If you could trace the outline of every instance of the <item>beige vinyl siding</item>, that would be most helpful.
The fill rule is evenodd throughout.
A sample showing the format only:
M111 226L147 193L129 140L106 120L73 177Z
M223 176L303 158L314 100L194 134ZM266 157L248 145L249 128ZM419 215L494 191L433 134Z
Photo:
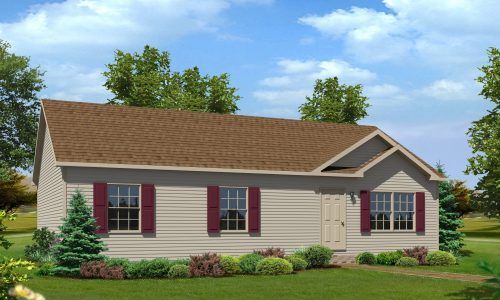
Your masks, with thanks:
M333 166L344 167L355 167L359 166L369 160L376 155L382 151L388 149L389 145L385 142L379 137L374 137L348 154L332 164Z
M37 194L37 228L47 227L51 230L57 230L57 228L61 223L61 219L64 215L65 206L64 200L65 184L63 180L61 167L55 167L55 157L50 136L48 130L44 129L43 149L40 166L40 171Z
M282 247L289 251L320 242L320 204L319 189L324 188L342 189L348 193L352 191L359 195L360 190L426 191L426 235L418 235L414 232L372 233L366 237L359 232L359 198L353 202L347 197L347 253L352 254L362 251L371 251L376 252L420 245L427 246L431 249L437 249L438 244L437 225L437 184L427 180L425 175L399 154L394 154L368 172L365 179L242 174L166 171L91 168L68 168L66 172L68 201L75 190L80 189L86 196L88 204L92 205L92 182L125 183L154 183L156 188L156 233L147 235L137 234L110 234L103 237L109 249L107 255L137 259L159 257L177 258L209 251L237 255L250 252L254 249L268 247ZM223 233L211 236L207 233L206 216L206 185L233 186L259 186L261 190L261 233L253 236L246 233Z

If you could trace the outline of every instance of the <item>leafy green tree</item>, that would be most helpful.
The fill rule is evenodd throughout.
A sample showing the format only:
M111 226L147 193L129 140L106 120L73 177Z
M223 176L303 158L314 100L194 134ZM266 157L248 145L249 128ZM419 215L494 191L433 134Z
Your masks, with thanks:
M440 182L439 187L439 249L445 251L456 253L462 248L464 234L458 230L463 226L463 221L460 217L457 201L453 192L454 186L453 182L450 180ZM437 169L440 173L445 174L444 169L442 165L438 165Z
M489 64L481 67L483 75L476 79L483 87L479 95L492 102L493 108L488 110L486 115L474 122L467 132L469 136L469 144L473 152L473 156L467 160L469 163L465 172L468 174L482 175L476 187L479 192L475 194L474 200L477 204L479 210L489 217L500 217L500 120L499 116L500 110L500 49L494 48L488 49L489 59Z
M29 169L32 163L35 149L37 126L39 107L39 100L37 95L45 86L42 81L42 77L44 73L40 71L39 67L34 68L30 67L29 57L19 56L9 52L10 45L0 39L0 164L8 168L18 168Z
M306 102L298 108L303 120L327 121L328 122L356 124L361 119L368 115L366 110L369 106L368 102L368 98L363 95L362 87L360 84L354 85L350 85L340 84L338 78L334 77L335 78L317 79L315 85L312 97L306 97Z
M453 189L452 191L454 196L457 203L457 209L459 213L459 216L462 217L466 214L474 211L474 207L471 200L471 192L466 186L464 181L456 180L457 181L453 181Z
M14 210L22 205L27 205L32 204L36 202L36 192L29 191L28 187L22 182L25 176L18 173L11 172L6 180L0 180L0 209L9 212L13 212Z
M84 196L81 192L77 191L72 197L67 217L63 221L63 225L59 227L60 231L58 237L62 240L54 248L54 254L57 262L56 273L67 273L71 274L78 273L81 263L88 261L99 260L104 258L100 253L106 249L104 244L96 233L97 227L96 222L91 213L91 209L86 204Z
M108 70L103 73L107 79L104 86L116 96L107 102L112 104L198 111L234 114L238 109L236 102L241 98L236 94L237 89L230 86L229 74L225 73L218 76L201 75L198 67L187 69L182 72L172 72L169 52L161 52L157 49L146 45L142 53L128 53L118 50L115 54L115 59L113 63L107 65Z

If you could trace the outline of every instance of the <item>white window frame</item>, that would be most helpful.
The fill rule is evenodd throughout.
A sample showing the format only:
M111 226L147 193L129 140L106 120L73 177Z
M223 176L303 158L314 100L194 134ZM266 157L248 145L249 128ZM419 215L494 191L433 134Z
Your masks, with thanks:
M248 191L248 187L236 186L219 186L219 200L218 198L219 204L219 214L218 218L219 226L220 227L220 210L221 212L220 203L221 198L220 194L220 190L223 188L234 189L245 189L246 193L246 204L245 202L246 208L245 225L245 229L243 230L235 229L237 230L224 229L220 228L220 233L248 233L248 225L249 209L249 205L248 207L249 202L248 195L249 197Z
M370 231L377 233L398 232L416 232L416 192L400 191L374 190L376 191L370 191ZM371 205L371 193L390 193L391 202L390 221L390 229L386 230L384 229L371 229L371 212L372 214ZM405 230L398 229L394 229L394 217L395 213L394 208L394 194L396 193L413 194L413 213L412 220L413 224L412 229L403 229Z
M138 196L139 200L138 205L138 229L136 230L109 230L109 205L107 202L107 210L106 212L108 225L108 232L113 234L120 233L141 233L142 231L142 222L141 209L142 197L141 184L119 183L107 183L107 192L109 186L111 185L115 185L138 186ZM107 193L107 197L106 201L108 201L109 197L109 192L108 192Z

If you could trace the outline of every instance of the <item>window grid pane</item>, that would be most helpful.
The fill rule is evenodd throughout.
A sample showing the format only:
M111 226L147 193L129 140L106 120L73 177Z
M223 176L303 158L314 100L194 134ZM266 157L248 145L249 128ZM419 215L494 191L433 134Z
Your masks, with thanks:
M139 186L135 185L108 185L108 226L109 230L127 231L134 230L139 230Z
M371 229L376 230L390 230L391 205L391 193L372 192L370 195L370 207L371 205L370 219Z
M394 193L394 230L412 230L413 228L414 202L414 197L413 193Z
M246 230L246 202L247 192L246 188L232 188L224 187L220 189L219 195L220 199L220 230Z

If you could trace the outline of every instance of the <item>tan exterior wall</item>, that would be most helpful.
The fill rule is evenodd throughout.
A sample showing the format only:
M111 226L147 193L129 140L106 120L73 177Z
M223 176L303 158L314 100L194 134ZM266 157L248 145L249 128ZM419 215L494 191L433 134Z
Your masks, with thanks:
M380 137L374 137L359 147L337 161L333 163L334 166L345 167L355 167L359 166L373 157L380 152L385 150L389 147L387 143L383 141Z
M57 228L61 223L61 219L65 214L65 204L62 200L64 197L65 187L65 183L63 180L61 167L55 167L55 157L50 137L49 132L45 130L43 142L43 149L41 161L37 195L37 228L47 227L51 230L57 230Z
M377 252L404 248L419 245L428 246L432 251L438 248L438 217L437 182L428 181L423 173L399 154L394 154L367 172L365 178L342 178L220 173L140 170L66 167L65 176L67 183L67 201L75 190L80 189L86 196L88 203L92 206L92 183L97 181L112 183L154 183L156 188L156 233L152 235L132 234L107 234L103 239L109 247L108 255L137 259L159 257L177 258L210 251L221 253L237 255L250 252L254 249L268 247L282 247L289 251L320 242L320 199L319 190L323 188L340 189L357 194L353 202L347 197L347 254L354 254L363 251ZM414 232L390 232L361 235L359 220L359 190L389 191L426 191L426 234L418 235ZM261 233L255 237L245 233L222 233L216 236L209 236L206 229L206 185L233 186L259 186L261 190Z

